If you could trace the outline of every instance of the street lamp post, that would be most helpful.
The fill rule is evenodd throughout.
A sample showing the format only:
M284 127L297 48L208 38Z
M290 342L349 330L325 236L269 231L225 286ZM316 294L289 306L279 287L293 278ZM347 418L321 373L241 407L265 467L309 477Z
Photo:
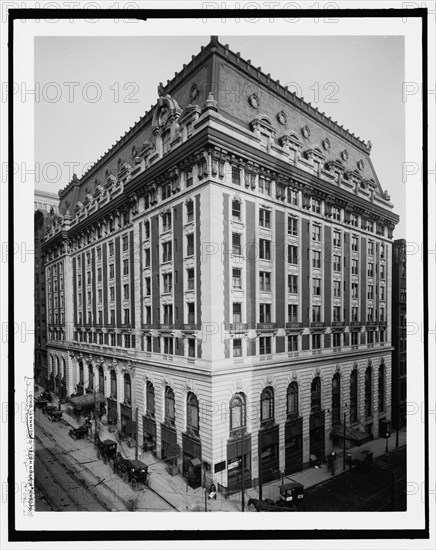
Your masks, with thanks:
M343 417L343 422L344 426L343 431L343 469L345 472L346 466L346 413L344 410Z

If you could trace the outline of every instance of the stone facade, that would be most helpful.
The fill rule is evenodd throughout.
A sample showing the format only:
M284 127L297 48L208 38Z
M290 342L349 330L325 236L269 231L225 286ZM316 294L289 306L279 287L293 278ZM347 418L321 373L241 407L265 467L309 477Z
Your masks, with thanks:
M214 39L167 86L159 85L157 104L79 180L75 177L60 193L60 214L46 234L44 249L48 285L49 355L64 360L68 394L98 389L104 396L120 427L138 410L138 434L144 448L171 462L172 444L180 445L179 469L191 480L197 457L208 475L226 492L240 489L244 453L246 483L258 478L261 463L263 482L305 467L311 454L326 454L338 440L344 415L350 444L363 434L377 438L380 419L390 419L392 231L398 220L386 191L382 189L370 161L370 146L294 95ZM237 88L238 102L228 98Z

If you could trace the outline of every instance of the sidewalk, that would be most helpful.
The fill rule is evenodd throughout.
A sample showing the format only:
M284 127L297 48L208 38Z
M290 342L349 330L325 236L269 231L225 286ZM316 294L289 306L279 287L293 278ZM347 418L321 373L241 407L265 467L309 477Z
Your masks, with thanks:
M165 462L158 459L150 452L144 452L139 447L138 458L149 467L151 488L158 493L179 511L205 511L204 492L202 488L192 489L180 473L172 477ZM306 489L332 478L326 464L319 468L311 467L303 471L295 473L282 479L284 483L290 480L300 482ZM216 499L207 499L207 511L215 511L230 512L241 511L241 497L240 493L233 495L226 500L219 492ZM384 438L378 438L363 444L359 447L354 446L346 450L354 458L360 458L360 453L364 450L369 450L373 452L374 459L385 454L386 442ZM98 422L99 435L101 440L109 439L117 442L118 449L125 458L135 459L135 448L130 448L126 443L119 440L116 433L109 432L108 426ZM275 501L279 500L280 479L263 485L262 490L263 499L269 498ZM68 414L68 408L65 404L61 406L64 412L63 420L72 427L78 427L77 419ZM336 475L343 473L343 450L336 450ZM247 489L245 499L246 505L249 498L258 498L258 487ZM388 451L396 449L396 432L393 432L388 441ZM399 447L406 445L407 431L399 431ZM92 435L94 430L94 424L92 424ZM347 466L345 471L349 471Z
M150 488L155 491L177 510L182 512L205 511L205 504L204 491L201 487L196 489L190 488L185 480L180 473L172 477L169 472L166 463L158 459L150 452L144 452L139 448L138 459L145 463L149 468ZM131 448L117 437L117 432L109 432L108 426L104 425L98 420L99 436L101 440L109 439L117 442L117 448L124 458L135 459L135 447ZM216 499L207 499L206 505L208 512L235 512L240 511L240 505L236 502L225 499L219 492ZM63 421L72 427L76 428L80 425L75 418L69 414L69 407L65 404L61 407L63 411ZM94 422L92 423L91 438L93 438L94 432Z
M332 478L331 473L325 463L319 468L311 467L303 471L295 473L285 477L282 482L292 481L296 481L304 485L305 488L311 487ZM363 444L359 447L355 446L345 450L351 454L352 458L360 458L360 453L365 450L369 450L373 452L374 459L386 454L386 439L382 438L378 438ZM270 498L275 501L279 500L280 496L279 492L281 483L279 479L262 486L262 499ZM337 456L336 465L336 475L344 474L344 471L348 471L348 467L343 471L343 451L339 451L335 450ZM388 440L388 452L395 450L396 446L396 432L392 432L391 436ZM399 447L406 445L407 435L406 431L401 430L399 433ZM247 490L246 493L248 498L258 498L258 487Z

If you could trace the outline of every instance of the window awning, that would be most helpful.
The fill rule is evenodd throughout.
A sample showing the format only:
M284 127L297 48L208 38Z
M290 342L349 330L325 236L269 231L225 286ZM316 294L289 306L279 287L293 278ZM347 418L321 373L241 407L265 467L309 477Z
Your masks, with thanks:
M100 403L105 402L105 398L103 392L98 392L94 395L93 393L69 398L68 401L73 407L75 409L80 411L83 408L92 407L95 403L99 404Z
M345 427L345 439L350 441L358 445L365 443L371 440L372 438L371 434L358 430L349 427ZM344 436L344 424L337 424L332 427L331 435L336 437L343 438Z

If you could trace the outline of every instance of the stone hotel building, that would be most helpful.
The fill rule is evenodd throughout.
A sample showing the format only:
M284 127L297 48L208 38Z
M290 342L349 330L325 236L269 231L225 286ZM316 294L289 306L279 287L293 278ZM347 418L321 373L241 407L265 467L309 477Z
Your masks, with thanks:
M322 456L345 439L348 446L379 435L379 422L391 418L391 269L393 228L398 221L387 191L381 187L370 158L371 145L351 133L214 38L165 85L159 84L156 104L79 179L75 177L60 193L59 215L54 217L43 244L46 274L47 340L49 378L65 382L68 395L95 394L119 429L138 414L138 440L145 450L167 460L173 443L179 444L178 470L192 481L201 467L223 492L240 491L243 471L245 488L261 476L263 483L305 468L311 455Z

